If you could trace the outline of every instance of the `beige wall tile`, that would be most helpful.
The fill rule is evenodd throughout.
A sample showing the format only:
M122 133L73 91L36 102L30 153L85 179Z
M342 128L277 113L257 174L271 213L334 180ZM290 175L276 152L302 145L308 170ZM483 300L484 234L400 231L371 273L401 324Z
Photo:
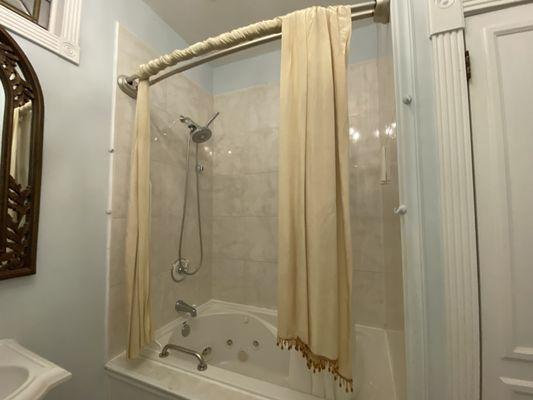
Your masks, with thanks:
M119 30L119 36L118 40L120 48L117 57L117 74L119 75L123 74L130 75L136 71L139 65L145 63L158 56L157 52L152 49L136 37L121 26Z
M173 119L177 119L181 115L187 116L203 126L214 113L213 108L213 96L195 83L190 80L183 75L177 74L166 80L159 86L165 86L168 88L167 99L167 111L172 115Z
M114 155L113 166L113 176L112 199L112 214L114 218L125 218L127 214L128 200L129 182L130 160L130 156L123 153L116 152Z
M177 168L183 169L185 165L184 148L181 141L188 136L188 130L184 125L179 122L175 123L175 118L165 109L154 106L152 106L151 116L151 160L166 163L175 163Z
M244 267L244 278L246 283L245 292L245 298L246 304L274 309L277 309L277 263L273 263L252 261L246 261Z
M375 60L371 60L364 62L351 64L348 69L349 110L350 115L354 115L371 112L378 113L378 87L377 64Z
M221 112L221 116L219 123L224 132L230 132L236 129L239 129L244 132L249 132L267 128L275 128L279 126L279 86L271 84L256 86L242 90L227 93L215 96L214 101L214 106L216 110Z
M213 215L218 216L277 216L277 173L271 173L242 175L215 175L213 181Z
M381 218L369 217L364 217L360 217L352 218L351 224L352 236L352 244L353 266L355 270L370 271L377 271L382 272L384 267L384 256L383 239Z
M166 215L161 217L153 217L151 224L151 269L156 275L164 272L168 272L172 263L178 258L177 246L178 240L178 233L180 221L177 216L170 216Z
M169 279L169 274L161 273L152 273L150 278L151 296L152 318L154 328L155 327L159 327L164 325L166 320L164 313L166 307L172 306L165 303L167 293L163 289L165 286L165 281Z
M212 292L215 299L240 303L246 303L247 282L245 280L245 261L236 259L225 259L216 257L213 259L212 280Z
M205 264L196 275L189 277L186 282L177 284L169 280L168 282L172 285L172 298L170 301L173 311L174 309L174 304L177 299L182 299L191 304L200 305L213 298L212 289L212 277L211 260L209 264Z
M134 124L136 101L121 91L117 91L117 96L115 106L115 121L114 125L115 129L113 146L115 151L122 154L127 155L131 155L131 140Z
M380 182L380 169L375 166L359 165L350 172L350 212L352 219L356 219L360 217L372 217L381 224L382 214L382 188Z
M128 313L126 297L127 295L125 282L113 286L109 288L108 309L108 314L109 316L107 330L108 328L108 358L111 358L121 353L125 349L127 341L128 317Z
M264 261L273 262L277 260L277 218L273 217L219 217L213 216L213 255L216 259L217 257L247 260Z
M109 281L108 283L110 287L126 282L126 274L124 266L126 226L126 218L112 218L111 225L111 231L109 269Z
M213 267L213 289L215 297L270 308L276 306L277 246L277 129L279 122L279 88L275 85L264 85L216 96L214 102L215 110L222 112L214 128L213 187L213 253L215 260ZM230 267L241 282L231 284L226 280L233 275L225 273ZM236 293L230 294L230 289Z
M152 160L151 165L151 213L153 217L157 217L165 215L180 215L182 209L183 193L185 181L185 174L183 170L179 170L174 165Z
M367 166L377 168L380 166L380 157L381 143L377 131L381 129L378 116L374 113L361 113L361 114L350 116L350 128L355 132L357 132L357 136L352 138L350 142L350 158L352 167L359 166Z
M384 274L380 272L363 271L353 270L353 285L352 306L353 320L358 324L380 327L385 327L385 299Z
M252 131L239 131L239 121L235 121L236 127L235 131L225 132L225 134L215 137L214 171L218 174L229 175L249 174L271 172L277 171L278 159L277 128L263 128Z

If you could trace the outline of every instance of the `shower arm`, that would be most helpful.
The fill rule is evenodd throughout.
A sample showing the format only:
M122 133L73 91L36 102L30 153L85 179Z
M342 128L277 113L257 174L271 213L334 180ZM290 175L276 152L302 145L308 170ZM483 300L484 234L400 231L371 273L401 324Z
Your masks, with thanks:
M149 80L149 85L152 86L176 74L186 71L195 67L226 56L254 47L281 39L283 33L279 32L233 46L227 49L216 51L199 58L196 60L183 65ZM375 22L385 24L389 22L390 14L390 0L372 0L350 6L352 13L351 17L352 21L373 17ZM125 76L127 75L119 75L117 82L121 90L129 96L133 98L137 98L137 89L139 78L137 75Z
M207 123L205 126L206 128L210 126L215 119L219 116L220 112L216 112L212 117Z

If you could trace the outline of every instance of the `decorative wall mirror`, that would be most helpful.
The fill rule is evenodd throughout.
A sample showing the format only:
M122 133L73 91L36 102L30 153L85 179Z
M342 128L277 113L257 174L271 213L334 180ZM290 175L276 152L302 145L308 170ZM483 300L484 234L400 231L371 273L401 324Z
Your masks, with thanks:
M27 58L15 41L4 29L0 27L0 79L2 83L0 90L0 112L4 113L0 120L0 131L2 135L0 139L0 280L34 274L36 270L36 256L38 225L42 154L42 143L44 108L42 91L35 72Z

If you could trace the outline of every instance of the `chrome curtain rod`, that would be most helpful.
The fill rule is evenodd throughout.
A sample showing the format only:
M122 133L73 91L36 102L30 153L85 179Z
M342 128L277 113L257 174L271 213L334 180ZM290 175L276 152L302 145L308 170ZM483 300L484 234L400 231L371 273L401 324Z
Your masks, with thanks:
M223 50L213 52L158 76L149 81L150 86L154 85L176 74L186 71L195 67L209 62L238 52L244 50L281 39L282 35L281 30L280 32L249 41ZM390 4L388 0L371 0L351 6L352 15L351 16L352 21L374 17L374 21L378 23L389 23ZM136 75L128 76L122 75L118 77L118 85L122 91L132 98L136 98L138 78Z

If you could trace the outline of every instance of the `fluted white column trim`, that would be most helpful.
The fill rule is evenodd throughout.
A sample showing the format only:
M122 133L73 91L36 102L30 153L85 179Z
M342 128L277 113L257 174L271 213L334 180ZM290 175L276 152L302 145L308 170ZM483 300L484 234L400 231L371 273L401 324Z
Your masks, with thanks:
M437 142L439 150L440 180L440 196L442 219L442 235L444 254L445 272L446 331L450 371L450 400L478 400L480 395L480 340L476 230L469 105L466 72L464 38L463 28L454 23L455 29L438 31L431 36L434 61L434 73L437 127Z

